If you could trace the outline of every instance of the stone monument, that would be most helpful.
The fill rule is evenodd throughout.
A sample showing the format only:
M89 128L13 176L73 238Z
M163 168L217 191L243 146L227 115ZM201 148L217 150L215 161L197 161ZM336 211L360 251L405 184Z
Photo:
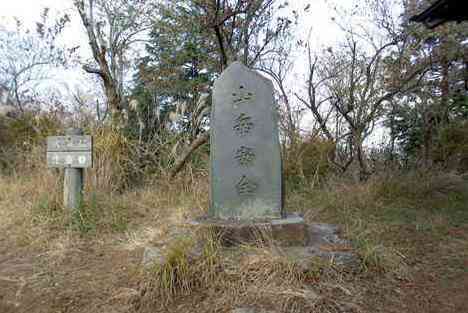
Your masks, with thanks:
M211 120L211 201L209 214L212 218L245 220L249 219L282 218L282 191L281 156L277 122L277 111L274 103L272 82L236 61L226 69L215 83L214 87Z
M281 155L278 130L277 111L273 95L274 89L272 82L258 73L235 61L223 72L214 85L211 125L210 149L211 153L211 200L208 216L196 222L197 225L207 225L221 231L225 242L243 242L257 240L259 235L268 232L274 239L288 244L303 245L306 239L306 226L303 219L298 215L285 216L282 205L282 176Z

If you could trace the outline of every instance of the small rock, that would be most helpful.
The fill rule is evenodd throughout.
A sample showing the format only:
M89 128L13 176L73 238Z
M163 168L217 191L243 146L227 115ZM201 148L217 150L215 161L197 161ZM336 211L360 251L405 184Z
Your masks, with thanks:
M156 247L145 247L142 260L142 266L147 267L151 266L156 263L159 264L163 264L165 261L164 256L163 256L160 248Z
M353 268L359 263L359 259L355 253L347 251L323 251L318 248L314 247L310 247L308 250L311 256L315 256L326 260L331 262L336 265L340 266L344 266Z
M320 245L327 244L344 245L348 243L348 241L343 239L339 237L340 231L339 226L331 224L314 223L309 225L309 245Z
M317 257L325 261L354 270L358 268L360 263L357 255L352 250L350 242L340 237L340 229L338 225L314 223L308 225L308 231L309 239L306 247L288 247L284 248L285 253L291 256L295 262L302 270L307 271L310 269L311 263Z

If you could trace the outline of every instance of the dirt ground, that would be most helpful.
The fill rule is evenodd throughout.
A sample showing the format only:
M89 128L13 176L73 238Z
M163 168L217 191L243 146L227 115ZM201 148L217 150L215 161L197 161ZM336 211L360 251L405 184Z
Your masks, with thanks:
M410 256L406 261L409 266L408 270L409 278L399 279L394 277L390 279L380 276L373 276L369 281L366 298L368 301L365 312L409 312L420 313L424 312L431 313L468 312L468 225L450 229L445 237L439 240L426 234L414 231L411 227L398 227L393 234L387 234L390 236L394 235L400 242L410 242L414 250L406 254Z
M140 276L140 265L143 248L130 249L123 244L119 235L102 240L94 238L78 239L65 248L45 252L21 246L2 236L0 240L0 313L6 313L29 312L27 313L129 312L133 311L133 299L138 296L138 288ZM416 230L413 225L398 225L387 235L392 240L399 243L405 251L408 274L401 276L370 271L346 276L346 286L353 286L346 292L348 297L354 298L353 305L336 312L404 312L431 313L468 312L468 225L450 228L439 238L422 231ZM204 299L197 309L198 312L212 312L208 305L211 300L193 294L194 299ZM184 299L185 303L190 303L190 299Z
M0 245L0 312L4 313L23 312L39 312L43 313L60 312L128 312L130 308L128 299L135 294L135 270L140 261L142 249L132 251L121 249L117 246L104 245L93 242L83 242L75 246L57 259L51 255L45 255L37 251L32 251L25 249L16 249L3 238Z

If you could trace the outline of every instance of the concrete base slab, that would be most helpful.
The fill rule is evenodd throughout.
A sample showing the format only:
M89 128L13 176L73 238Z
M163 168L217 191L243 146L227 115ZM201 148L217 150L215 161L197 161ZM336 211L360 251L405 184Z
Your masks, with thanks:
M293 214L281 219L261 220L248 220L244 221L240 220L220 220L209 218L202 218L189 222L188 225L200 229L213 231L219 238L223 246L232 246L245 243L250 244L258 242L259 243L272 241L281 246L305 246L307 243L307 228L304 220L301 216Z

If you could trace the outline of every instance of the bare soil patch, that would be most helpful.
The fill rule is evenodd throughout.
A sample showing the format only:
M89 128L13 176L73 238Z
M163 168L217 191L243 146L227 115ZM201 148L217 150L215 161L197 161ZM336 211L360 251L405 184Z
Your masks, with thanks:
M110 245L87 241L80 242L65 252L59 257L37 251L17 250L12 246L5 245L3 240L1 245L0 272L0 312L46 312L129 312L131 307L129 299L135 295L136 278L137 270L141 257L142 249L131 251L122 249L119 245Z

